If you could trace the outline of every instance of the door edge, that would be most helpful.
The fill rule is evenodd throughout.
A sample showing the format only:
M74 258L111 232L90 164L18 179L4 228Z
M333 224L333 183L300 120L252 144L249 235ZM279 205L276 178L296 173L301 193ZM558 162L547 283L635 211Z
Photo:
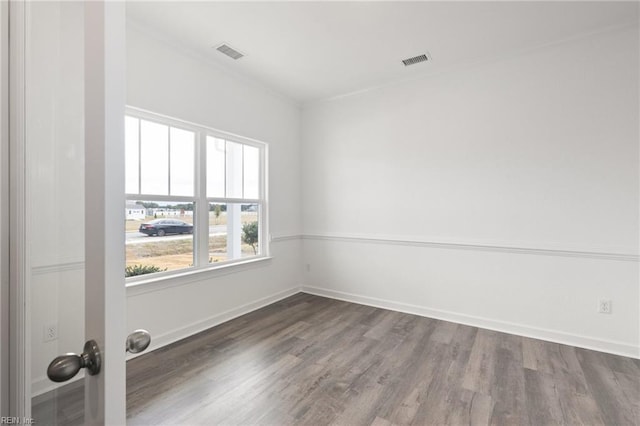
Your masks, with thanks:
M8 265L9 261L8 240L8 196L9 174L8 169L9 165L8 158L9 151L8 128L8 56L9 42L8 19L8 2L0 2L0 341L9 342L9 276ZM3 345L0 349L0 415L9 414L9 356L8 345Z
M9 95L7 108L8 126L8 183L7 187L8 215L8 297L9 337L8 360L9 377L8 384L8 393L9 415L20 418L31 418L30 389L30 335L28 309L28 258L26 254L27 229L26 224L27 201L26 192L25 101L26 23L26 2L9 1L7 5L8 11L8 55L7 62Z

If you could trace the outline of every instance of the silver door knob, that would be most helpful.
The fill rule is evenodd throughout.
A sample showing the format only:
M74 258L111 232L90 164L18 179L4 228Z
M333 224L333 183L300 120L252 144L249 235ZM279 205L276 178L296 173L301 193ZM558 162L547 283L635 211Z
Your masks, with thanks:
M127 337L126 346L126 351L132 353L138 353L144 351L149 345L151 341L151 337L149 332L140 328L139 330L136 330Z
M63 382L68 380L75 376L81 368L86 368L89 375L94 375L100 373L101 363L101 357L99 348L97 344L94 340L90 340L85 343L83 353L79 355L72 353L56 357L49 365L47 369L47 375L49 379L55 382Z

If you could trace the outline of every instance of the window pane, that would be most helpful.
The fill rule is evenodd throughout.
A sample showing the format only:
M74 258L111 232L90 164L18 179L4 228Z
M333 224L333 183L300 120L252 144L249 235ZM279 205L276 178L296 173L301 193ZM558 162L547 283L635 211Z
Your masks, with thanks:
M141 193L147 194L168 195L168 174L169 170L168 155L168 126L143 120L140 120L141 132Z
M221 198L225 197L225 141L220 139L209 136L207 136L207 145L206 149L207 153L207 197L217 197Z
M242 198L242 186L243 172L242 167L243 163L242 159L243 145L237 143L226 141L226 198Z
M194 195L194 153L195 135L193 132L172 127L170 130L170 178L171 182L170 195Z
M228 203L224 204L210 204L209 223L209 263L214 263L223 261L255 256L260 254L259 235L259 204L252 204Z
M227 254L227 205L223 203L219 203L215 204L210 204L209 215L209 262L212 263L224 261L228 259Z
M260 254L259 235L260 237L259 216L259 208L258 204L240 204L240 216L242 224L242 241L241 258L255 256Z
M252 198L256 199L259 198L259 149L255 147L244 145L244 167L243 165L244 173L244 177L243 181L244 187L243 198Z
M139 120L133 117L126 116L125 121L125 192L133 194L139 192Z
M194 203L143 202L130 200L126 202L125 211L126 276L133 276L149 273L193 267L193 221Z

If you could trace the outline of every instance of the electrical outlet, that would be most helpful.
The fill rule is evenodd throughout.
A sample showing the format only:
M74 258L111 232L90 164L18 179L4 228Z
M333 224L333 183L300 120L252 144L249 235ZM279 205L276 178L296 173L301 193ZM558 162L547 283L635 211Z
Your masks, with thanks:
M607 300L601 299L598 303L598 312L600 313L607 314L611 314L612 312L612 302L611 300Z
M56 323L52 323L45 325L43 331L43 340L44 342L48 342L56 340L58 336L58 327Z

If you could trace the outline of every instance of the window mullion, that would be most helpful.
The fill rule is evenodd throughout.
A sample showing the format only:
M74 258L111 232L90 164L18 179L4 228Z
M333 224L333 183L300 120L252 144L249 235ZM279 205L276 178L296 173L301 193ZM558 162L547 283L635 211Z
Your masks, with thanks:
M142 120L138 119L138 191L137 191L140 195L142 192L142 134L141 130L142 124Z
M196 232L194 234L195 256L195 266L200 267L207 266L209 262L209 205L206 196L206 161L207 157L206 152L206 132L198 131L197 137L195 165L196 175L195 184L197 204L196 205L197 214L195 219L197 222Z
M167 165L168 169L167 176L167 193L168 195L172 195L171 190L171 127L167 125L167 151L168 149L167 155L168 161Z
M245 198L245 179L244 172L245 166L244 162L245 160L245 144L241 145L242 149L242 155L241 153L242 158L241 163L241 182L242 180L241 187L241 194L242 198Z
M266 204L268 199L267 192L267 171L268 157L267 148L263 147L259 152L260 157L259 164L259 184L258 195L260 200L259 207L259 245L260 253L266 256L270 255L269 251L270 247L269 243L271 236L268 227L268 209Z

